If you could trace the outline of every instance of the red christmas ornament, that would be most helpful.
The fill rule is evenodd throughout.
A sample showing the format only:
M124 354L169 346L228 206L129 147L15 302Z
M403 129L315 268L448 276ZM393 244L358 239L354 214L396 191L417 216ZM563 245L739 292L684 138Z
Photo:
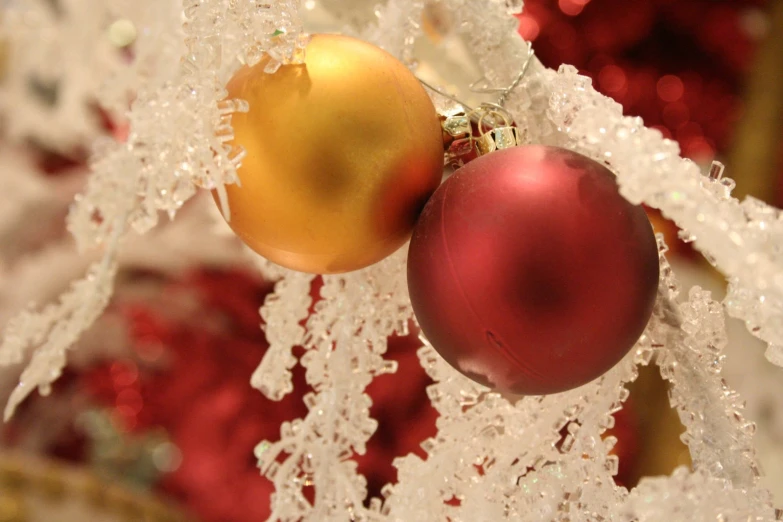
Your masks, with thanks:
M622 358L640 336L652 312L659 278L658 253L651 225L642 208L629 203L618 192L613 174L601 164L566 149L542 146L524 146L497 151L467 164L440 186L426 206L414 230L408 257L408 282L413 308L423 332L439 353L456 369L478 382L504 392L533 395L559 392L585 384L608 370Z

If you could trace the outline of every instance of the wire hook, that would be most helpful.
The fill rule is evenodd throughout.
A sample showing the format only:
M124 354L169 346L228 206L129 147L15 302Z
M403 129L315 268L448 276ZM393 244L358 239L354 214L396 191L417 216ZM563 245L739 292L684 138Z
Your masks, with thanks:
M527 55L526 59L520 71L511 84L504 88L490 87L486 86L487 79L483 76L474 82L470 84L469 89L473 92L481 94L501 93L496 104L497 106L503 107L509 95L518 87L528 70L534 56L534 52L531 43L529 43ZM484 86L480 86L480 82L484 82Z
M430 84L422 79L417 77L418 81L427 88L448 99L460 105L468 112L475 110L466 104L466 103L452 95Z

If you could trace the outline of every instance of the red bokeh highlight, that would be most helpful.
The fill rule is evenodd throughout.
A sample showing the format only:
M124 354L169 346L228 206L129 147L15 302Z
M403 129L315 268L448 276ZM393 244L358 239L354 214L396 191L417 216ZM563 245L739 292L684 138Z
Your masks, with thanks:
M520 34L535 40L535 52L545 65L555 68L564 63L575 65L582 73L593 78L597 89L622 104L626 114L641 116L646 125L660 129L664 135L679 140L684 155L705 163L726 151L742 108L742 85L752 63L753 53L763 25L763 15L759 9L767 2L750 0L724 1L693 0L686 2L667 0L557 0L528 0L520 20ZM698 124L701 133L679 132L680 127Z
M617 65L606 65L601 70L598 77L599 84L603 91L609 93L616 95L622 95L627 88L628 84L625 71Z
M294 368L295 393L280 402L268 401L247 383L267 347L259 322L258 308L272 285L241 271L216 271L204 269L165 283L158 302L116 302L113 308L127 318L134 337L133 358L104 361L85 371L69 368L55 384L53 395L83 388L95 404L112 410L116 424L132 436L163 427L184 456L180 468L164 477L158 490L173 496L206 521L248 522L267 518L272 485L257 470L252 448L262 439L278 439L280 422L307 414L300 397L308 389L300 366ZM569 62L593 79L598 89L623 104L626 114L641 116L650 127L679 142L685 155L704 162L728 150L742 106L742 87L752 64L757 41L765 33L762 0L526 0L518 32L535 43L536 55L550 68ZM395 478L392 458L412 451L424 455L418 443L435 434L435 414L424 392L429 381L419 366L415 352L418 345L414 335L390 340L388 356L399 362L399 372L377 378L367 390L374 398L371 414L380 421L378 430L369 442L367 454L357 457L360 471L367 475L370 493L378 496L380 487ZM619 412L613 433L619 439L614 451L620 456L620 484L635 464L641 434L630 409ZM48 448L51 456L81 462L88 461L84 435L71 426ZM42 152L39 163L46 172L63 173L82 165L87 152L75 150L70 159ZM115 125L103 113L107 131L120 141L127 139L127 124ZM20 425L12 422L5 431L10 442L21 438ZM34 397L24 405L18 418L40 398ZM659 227L672 226L651 214Z
M679 77L672 75L665 75L658 80L657 87L657 93L660 99L666 102L675 102L681 99L684 93L684 85L682 81Z
M142 434L150 429L163 427L183 456L179 468L163 477L159 490L181 501L205 521L247 522L268 518L272 484L260 475L252 450L262 440L277 440L281 422L307 415L302 396L309 391L301 366L294 367L295 391L280 402L269 401L249 386L250 377L268 346L259 325L258 309L272 285L241 271L226 272L203 270L166 284L157 303L117 303L117 307L128 318L138 362L123 360L98 365L80 377L93 400L112 410L116 424L126 431ZM420 344L414 334L389 339L387 357L399 362L398 373L377 377L367 389L374 401L370 412L380 423L364 455L357 455L360 471L367 476L370 495L379 496L382 486L397 479L391 463L394 458L414 451L423 456L419 443L435 434L435 415L424 390L429 381L419 365L416 351ZM321 282L317 279L311 295L317 297Z

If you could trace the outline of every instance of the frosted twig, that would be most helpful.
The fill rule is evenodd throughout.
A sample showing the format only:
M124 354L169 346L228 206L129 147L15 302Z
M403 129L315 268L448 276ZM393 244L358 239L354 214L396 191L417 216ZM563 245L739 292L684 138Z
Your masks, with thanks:
M752 487L760 475L752 441L756 426L743 418L744 404L720 376L723 357L722 353L727 341L723 311L719 303L711 299L710 293L698 287L691 288L686 302L676 304L677 284L666 260L662 255L663 277L661 283L662 300L652 326L652 336L659 347L656 362L664 378L671 382L670 402L677 410L686 431L682 438L689 448L695 469L708 471L711 476L730 480L736 487Z
M66 362L66 351L104 311L110 299L112 284L117 269L115 260L119 241L125 226L126 215L120 215L116 221L113 235L101 261L92 265L84 279L74 283L69 291L62 295L58 304L46 306L41 312L24 311L6 324L3 341L0 345L0 364L7 365L20 362L29 348L36 347L31 360L21 375L19 383L12 393L4 411L5 420L9 419L17 406L38 386L43 394L48 394L51 384L59 377Z
M363 506L362 502L366 494L366 482L356 471L356 464L350 458L354 452L362 453L378 423L369 417L370 398L363 391L375 375L395 371L396 365L383 359L388 335L405 332L405 326L411 314L404 277L405 252L401 251L373 267L346 275L325 276L320 299L308 320L304 345L307 351L300 361L306 370L306 379L315 391L304 396L308 411L307 417L282 425L280 441L261 443L256 450L260 469L277 487L271 510L280 520L327 520L349 511L359 518L375 517L378 513ZM298 286L296 305L288 310L297 314L288 317L275 329L286 343L279 348L290 355L291 342L299 338L298 315L308 312L310 276L289 273L279 290L287 293L288 284ZM272 382L289 382L270 361L280 356L269 351L256 373L257 378ZM305 482L316 484L314 504L303 502ZM268 315L268 327L283 316ZM262 311L270 313L276 310L267 304ZM281 463L280 456L283 451L287 453Z
M295 272L288 272L276 283L274 292L268 295L260 313L265 322L264 329L269 346L261 363L251 378L251 385L262 392L266 397L278 401L293 390L291 369L297 363L292 353L293 347L304 344L305 330L299 323L306 319L311 305L310 290L314 275Z
M591 87L589 79L578 75L574 67L564 66L556 73L549 71L542 73L552 92L548 115L567 137L566 145L610 166L616 173L623 195L635 203L643 202L660 210L694 238L694 245L732 282L727 304L729 313L747 322L750 332L772 345L771 362L783 347L783 323L780 319L783 309L783 255L779 248L783 238L783 216L780 211L753 198L748 198L741 203L729 194L734 185L730 178L712 179L704 175L696 164L679 156L680 150L676 142L664 139L659 131L646 128L640 118L624 117L620 105L598 93Z
M184 33L184 38L171 38L168 45L156 50L159 54L136 87L135 98L128 115L129 133L126 144L107 139L97 142L91 163L92 171L84 194L78 197L68 217L68 226L81 251L97 245L107 247L104 261L60 298L60 304L47 307L39 314L26 311L10 321L5 330L0 361L18 361L28 347L39 345L6 411L7 416L17 403L37 384L47 385L59 376L65 361L64 352L97 317L106 305L111 294L118 234L130 227L142 234L157 225L160 211L166 211L171 218L196 191L198 185L212 189L236 181L236 169L243 156L243 150L225 145L232 137L230 119L234 111L247 111L247 104L240 100L226 100L223 85L229 75L241 65L240 60L260 59L258 53L269 52L277 64L296 55L301 25L296 18L296 2L278 2L273 8L257 10L251 5L194 0L184 0L181 10L175 10L177 25L163 26L155 20L156 34L138 33L139 49L151 49L144 41ZM286 32L283 38L272 38L271 26ZM170 4L156 2L165 11L172 12ZM78 0L69 0L68 6L85 6ZM179 20L183 12L187 23L180 29ZM87 305L80 309L82 299Z

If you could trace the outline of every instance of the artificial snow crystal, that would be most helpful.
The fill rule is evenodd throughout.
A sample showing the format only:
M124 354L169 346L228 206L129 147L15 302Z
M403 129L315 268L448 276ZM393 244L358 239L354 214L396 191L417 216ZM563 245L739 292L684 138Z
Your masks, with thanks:
M395 362L383 359L389 335L406 334L413 317L407 292L404 248L377 265L349 274L323 276L319 299L313 304L310 293L316 277L261 263L258 268L277 284L260 311L270 347L252 378L252 386L276 401L292 391L291 368L301 363L312 391L306 395L307 416L282 424L278 441L260 441L255 452L261 472L275 484L270 520L474 521L523 520L538 521L773 520L776 515L768 494L756 484L759 474L753 442L754 425L744 417L742 400L721 378L726 340L724 311L745 321L751 333L768 343L768 360L783 365L783 218L780 211L750 197L741 202L731 197L731 179L705 176L695 164L680 157L677 144L623 114L621 106L599 94L572 66L548 71L535 60L520 79L531 48L515 31L521 0L389 0L373 9L355 0L307 0L304 10L322 13L335 27L376 43L416 70L424 17L438 14L438 29L474 57L484 87L508 88L503 101L529 142L568 147L606 164L616 175L624 197L659 209L686 231L689 239L729 279L729 292L722 305L697 286L682 296L659 237L662 277L653 318L631 352L604 376L575 390L543 397L504 397L457 374L423 338L419 360L434 382L426 392L439 415L437 435L421 443L427 458L410 455L397 457L398 481L383 488L383 497L366 501L367 485L352 456L363 453L377 426L365 390L375 376L396 371ZM12 56L0 105L9 142L33 137L59 150L86 144L93 150L89 181L69 215L68 226L80 250L99 249L102 257L54 304L21 310L3 329L0 364L11 365L32 357L6 408L6 417L34 388L46 392L65 366L67 350L107 306L121 247L134 248L126 233L144 233L158 225L162 212L172 218L199 189L214 189L225 203L223 184L234 182L245 151L226 145L232 139L231 114L249 109L246 100L227 100L223 85L239 67L268 57L266 72L303 60L307 37L298 1L173 0L57 0L62 15L56 16L51 1L14 2L2 21ZM619 461L610 451L617 440L605 434L629 393L624 385L637 377L637 365L655 364L671 386L670 401L680 416L695 469L644 481L631 492L614 483ZM126 142L101 137L91 108L96 102L129 125ZM298 361L293 347L305 347Z

